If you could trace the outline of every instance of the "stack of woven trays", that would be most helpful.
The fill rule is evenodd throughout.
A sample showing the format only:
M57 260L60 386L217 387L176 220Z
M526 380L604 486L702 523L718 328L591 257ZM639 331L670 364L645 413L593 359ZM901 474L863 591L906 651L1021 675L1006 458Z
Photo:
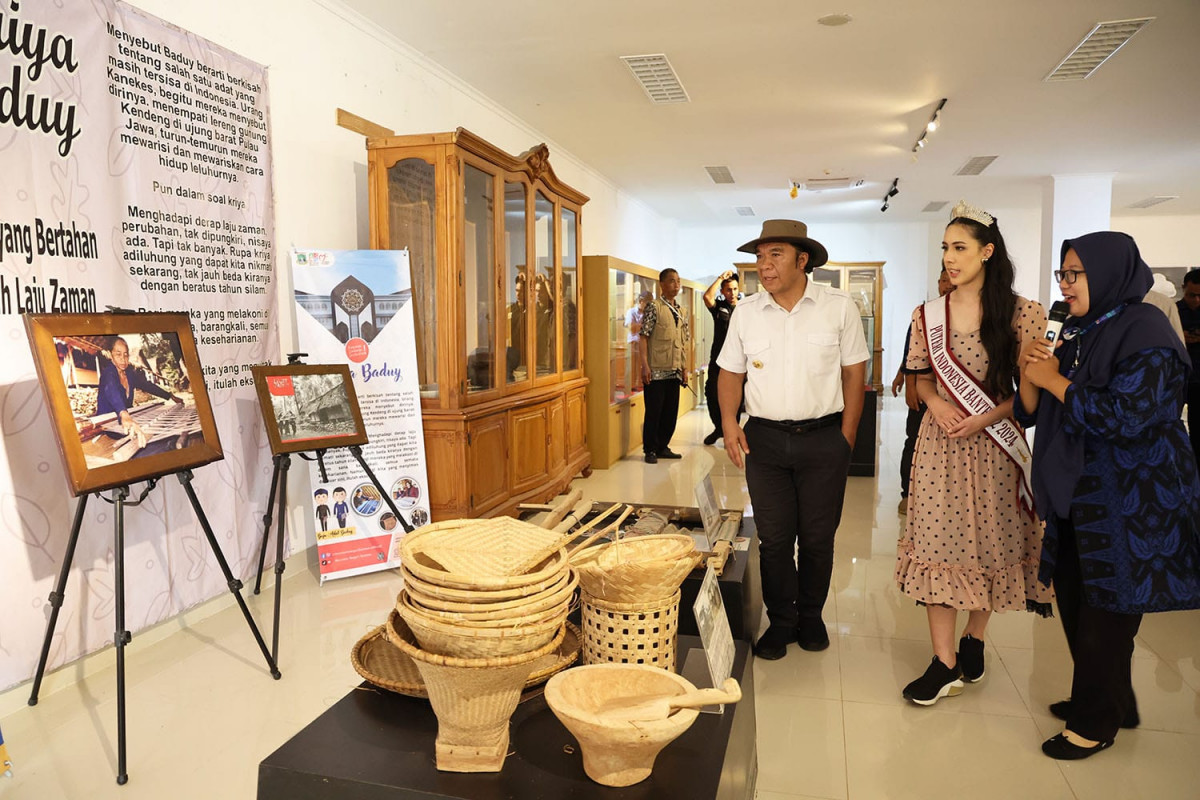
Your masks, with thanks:
M436 749L438 770L472 772L499 771L507 754L509 738L508 724L526 681L542 660L562 645L577 583L559 534L508 517L482 520L454 520L421 527L401 540L400 552L404 585L385 631L388 640L416 663L439 723Z
M674 671L678 628L679 586L702 558L691 536L678 533L624 538L585 550L571 559L580 583L582 612L583 656L585 664L610 663L644 664Z

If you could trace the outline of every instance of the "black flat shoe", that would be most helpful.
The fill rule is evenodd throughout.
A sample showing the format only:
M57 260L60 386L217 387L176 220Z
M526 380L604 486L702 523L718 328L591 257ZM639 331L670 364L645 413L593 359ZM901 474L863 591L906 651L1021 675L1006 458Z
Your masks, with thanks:
M657 463L658 459L656 453L652 452L646 452L644 455L644 459L645 463L652 464Z
M675 452L668 448L664 448L658 452L658 457L662 459L681 459L682 455Z
M1050 704L1049 709L1050 713L1057 718L1063 721L1067 721L1072 709L1072 700L1068 699ZM1137 728L1140 723L1140 717L1136 708L1128 712L1120 727L1126 729L1130 729Z
M787 647L795 639L793 630L772 626L758 639L753 648L753 652L756 657L766 660L779 660L785 656Z
M1058 760L1080 760L1091 756L1113 745L1113 740L1102 741L1091 747L1084 747L1073 743L1066 739L1065 734L1059 734L1042 743L1042 750L1045 755Z
M706 446L710 446L716 443L718 439L720 439L722 435L720 431L715 430L704 438L703 442Z
M812 652L822 651L828 648L830 643L827 630L822 620L817 619L813 620L802 620L798 625L796 631L796 639L802 649Z

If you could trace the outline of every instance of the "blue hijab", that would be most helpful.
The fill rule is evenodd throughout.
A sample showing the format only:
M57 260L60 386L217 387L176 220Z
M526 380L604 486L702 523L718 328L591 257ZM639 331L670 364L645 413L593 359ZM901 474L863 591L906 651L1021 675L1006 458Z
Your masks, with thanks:
M1132 237L1120 232L1098 232L1063 241L1060 256L1060 267L1069 249L1075 250L1086 272L1089 294L1089 310L1080 318L1068 318L1067 325L1084 331L1063 344L1057 352L1063 375L1079 354L1079 365L1072 377L1073 384L1098 388L1108 386L1117 364L1134 354L1152 348L1172 348L1184 363L1190 364L1186 351L1161 310L1141 302L1154 280ZM1052 513L1067 519L1075 489L1084 466L1085 448L1083 437L1068 437L1063 428L1064 405L1048 392L1042 391L1037 413L1035 446L1033 453L1033 487L1038 515L1045 519ZM1116 315L1088 328L1108 312L1121 307Z

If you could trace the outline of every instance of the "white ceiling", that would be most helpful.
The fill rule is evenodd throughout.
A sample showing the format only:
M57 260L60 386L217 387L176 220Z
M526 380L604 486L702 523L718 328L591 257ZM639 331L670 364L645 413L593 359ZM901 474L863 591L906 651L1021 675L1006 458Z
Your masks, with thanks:
M743 0L508 0L402 0L343 0L351 7L544 133L635 197L684 227L744 224L733 208L751 205L758 219L780 217L830 221L930 220L921 210L930 201L966 199L985 208L1037 208L1048 175L1112 173L1114 215L1200 215L1200 0ZM1157 17L1085 82L1046 83L1042 80L1097 22L1148 16ZM690 103L653 106L618 56L665 52L690 96ZM863 176L861 188L788 196L788 182L830 174ZM942 97L948 98L940 128L915 163L910 150ZM969 157L996 154L997 160L977 178L953 175ZM728 165L737 184L715 186L703 168ZM1152 195L1180 195L1177 199L1143 211L1125 207ZM853 22L840 28L819 25L816 18L835 12L852 14ZM881 199L896 176L900 190L886 215L880 212Z

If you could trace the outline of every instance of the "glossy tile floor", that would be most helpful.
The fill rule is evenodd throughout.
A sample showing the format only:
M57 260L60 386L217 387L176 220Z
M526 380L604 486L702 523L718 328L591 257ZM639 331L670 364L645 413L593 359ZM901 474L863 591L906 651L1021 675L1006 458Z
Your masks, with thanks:
M837 550L833 589L825 610L833 644L825 653L805 653L793 644L783 661L756 663L759 764L758 798L840 798L855 800L954 798L1194 799L1200 795L1200 612L1147 615L1138 638L1133 672L1143 723L1138 730L1122 731L1115 747L1084 762L1060 763L1040 755L1039 744L1062 726L1045 711L1048 703L1067 696L1070 662L1058 622L1023 614L996 615L988 634L986 679L929 709L907 705L899 689L924 669L930 657L923 612L891 586L895 541L903 519L895 514L904 407L889 397L882 406L879 478L851 478ZM48 675L38 707L27 708L28 683L0 695L0 724L16 767L13 779L0 778L0 797L24 800L119 798L126 800L253 799L258 762L360 682L347 657L354 642L385 617L400 583L391 572L319 585L300 557L290 566L284 588L280 683L270 679L240 613L221 599L135 638L128 652L129 784L116 786L115 684L111 649ZM648 466L631 457L580 482L592 498L693 505L693 483L711 469L719 500L726 507L744 506L744 483L721 449L700 444L709 427L704 412L684 416L673 444L685 459ZM250 602L258 620L270 620L270 588Z

